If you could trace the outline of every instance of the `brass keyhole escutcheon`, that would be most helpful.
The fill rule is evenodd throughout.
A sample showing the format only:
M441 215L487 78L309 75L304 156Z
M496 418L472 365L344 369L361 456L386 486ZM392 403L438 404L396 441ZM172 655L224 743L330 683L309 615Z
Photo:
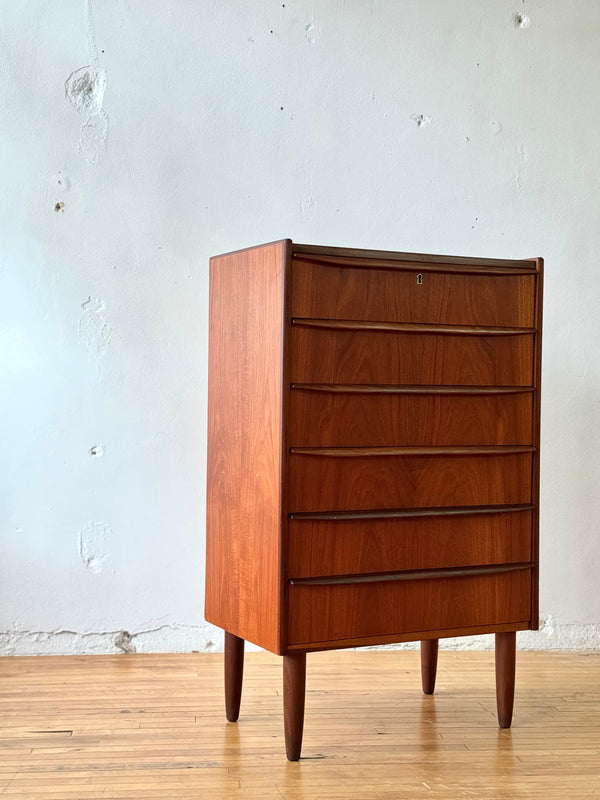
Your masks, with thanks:
M423 276L420 272L418 275L417 273L417 284L419 284L419 285L423 284Z

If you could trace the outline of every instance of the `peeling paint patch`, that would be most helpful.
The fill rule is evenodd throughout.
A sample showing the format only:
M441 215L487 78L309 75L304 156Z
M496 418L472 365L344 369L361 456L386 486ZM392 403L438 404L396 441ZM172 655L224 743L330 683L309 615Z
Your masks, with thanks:
M104 456L104 445L100 444L101 445L96 445L90 448L89 453L91 455L94 457L99 458Z
M431 117L421 113L422 114L417 114L411 115L411 119L415 121L418 127L424 127L430 124L432 120Z
M126 630L122 630L114 637L114 645L120 650L125 653L132 653L136 652L136 648L132 643L133 636Z
M515 173L515 184L517 189L522 189L526 182L527 174L526 167L529 157L527 149L523 144L519 144L517 150L518 154L519 164Z
M101 573L108 558L107 549L107 541L112 535L112 529L104 522L90 520L79 533L79 555L82 562L87 569L96 574Z
M99 159L105 152L108 135L108 116L104 110L101 110L97 116L88 119L81 127L78 145L78 151L87 164L91 166L95 165Z
M528 15L519 11L514 13L512 17L513 23L516 27L522 29L529 28L531 24L531 20Z
M65 81L65 95L67 100L84 119L80 131L78 150L83 159L90 165L94 165L104 152L108 136L109 122L108 114L103 108L103 101L106 84L106 71L98 65L98 53L95 36L91 0L86 1L86 40L91 63L74 71Z
M317 25L312 21L306 25L304 30L305 36L309 43L314 45L319 35L319 30Z
M519 158L523 160L522 161L526 163L527 162L529 157L528 152L525 146L522 143L518 145L518 152Z
M78 150L83 159L90 165L94 165L104 152L108 135L109 122L107 113L102 107L106 78L105 70L92 65L77 70L69 76L65 84L65 94L67 99L84 119L80 129L80 136L78 144Z
M79 632L58 628L51 631L27 630L15 624L11 630L0 631L0 655L104 654L115 651L115 638L122 632L105 630ZM221 651L223 647L222 632L205 622L202 626L190 626L178 624L169 624L141 629L132 634L138 652L176 652ZM520 650L600 651L600 623L579 624L563 623L551 616L541 620L540 631L519 631L518 644ZM440 646L450 650L494 650L494 638L493 634L444 639ZM413 649L419 648L419 642L390 645L368 648L388 650ZM261 649L247 642L247 652L255 652Z
M107 313L105 304L101 299L90 296L82 305L82 310L79 322L79 328L78 332L80 341L86 346L89 352L101 357L103 356L107 349L110 341L111 333L111 329L106 319Z
M98 63L98 50L97 46L93 16L92 4L92 0L85 0L85 16L86 38L88 53L91 61L94 63Z
M88 65L74 71L67 79L65 83L65 96L78 113L85 117L89 117L100 113L102 106L106 83L106 74L105 70L92 65Z
M104 654L116 651L115 639L122 632L118 630L101 630L80 632L59 628L50 631L26 630L16 622L11 630L0 630L0 655ZM164 624L142 628L131 635L136 643L136 652L190 652L217 636L216 642L211 647L212 652L223 650L222 632L207 623L201 626L190 626L178 624ZM255 652L261 649L247 642L247 652Z
M316 211L316 201L312 196L308 195L304 195L301 201L300 206L302 218L305 220L314 218Z
M55 204L54 209L55 212L63 212L65 207L65 203L61 201Z

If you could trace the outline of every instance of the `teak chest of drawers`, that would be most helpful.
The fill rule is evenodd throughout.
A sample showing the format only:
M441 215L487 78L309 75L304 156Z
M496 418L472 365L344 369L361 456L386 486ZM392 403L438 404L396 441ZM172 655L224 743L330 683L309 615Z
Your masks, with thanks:
M211 258L209 369L206 619L225 630L225 685L227 718L238 719L242 683L244 639L283 656L286 748L289 760L299 759L303 729L306 656L308 651L421 640L423 689L433 692L439 637L496 633L496 683L500 726L510 726L514 691L515 631L538 627L538 512L542 259L494 260L307 246L285 240Z

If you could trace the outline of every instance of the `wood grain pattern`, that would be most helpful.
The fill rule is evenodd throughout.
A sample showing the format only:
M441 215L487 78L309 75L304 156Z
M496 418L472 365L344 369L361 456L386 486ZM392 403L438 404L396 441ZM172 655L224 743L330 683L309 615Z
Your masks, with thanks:
M531 502L531 453L506 455L456 456L372 456L353 458L339 458L332 456L290 455L290 512L375 509L410 507L482 505L525 503Z
M531 392L491 395L372 393L354 392L316 391L292 389L290 397L289 442L294 447L378 446L509 445L532 444L532 410L533 398Z
M281 402L285 265L289 257L289 242L280 243L211 260L210 295L207 520L206 619L236 635L279 653L281 620L280 501L282 466Z
M532 510L507 513L478 515L366 520L289 520L289 578L382 572L386 571L457 567L481 564L496 564L526 562L531 560L531 542Z
M296 766L285 760L281 710L282 659L267 653L247 653L243 712L239 725L226 724L222 711L222 653L80 655L0 658L0 789L2 800L224 800L309 800L366 800L456 800L460 798L507 800L596 800L600 795L600 653L520 651L513 732L498 730L495 723L494 652L440 651L436 696L424 698L419 687L419 650L339 651L308 656L308 696L302 759Z
M421 284L417 283L416 272L385 269L354 269L344 266L328 265L294 257L292 264L293 298L291 312L293 317L389 321L393 322L526 327L533 326L535 274L499 275L482 274L468 275L449 272L422 272L426 276Z
M411 582L391 582L313 586L294 585L290 587L290 599L289 640L291 644L306 644L403 632L417 632L428 630L527 621L530 614L531 575L529 571L521 570L502 574L468 577L442 578Z
M507 385L530 386L532 382L533 354L533 334L497 337L398 333L383 331L356 331L319 329L297 326L291 330L291 381L301 383L387 383L469 385Z

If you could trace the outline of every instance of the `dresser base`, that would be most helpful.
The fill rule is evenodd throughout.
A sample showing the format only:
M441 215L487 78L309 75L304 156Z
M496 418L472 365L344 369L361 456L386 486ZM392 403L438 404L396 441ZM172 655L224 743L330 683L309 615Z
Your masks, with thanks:
M306 669L306 652L292 652L283 656L283 689L284 723L286 754L289 761L300 760L304 722ZM495 671L498 720L500 729L511 727L514 700L516 649L516 631L506 631L495 634ZM225 636L225 691L226 713L228 721L237 722L239 715L244 665L244 640L226 631ZM425 694L433 694L435 685L438 655L438 639L421 640L421 666L423 690Z

